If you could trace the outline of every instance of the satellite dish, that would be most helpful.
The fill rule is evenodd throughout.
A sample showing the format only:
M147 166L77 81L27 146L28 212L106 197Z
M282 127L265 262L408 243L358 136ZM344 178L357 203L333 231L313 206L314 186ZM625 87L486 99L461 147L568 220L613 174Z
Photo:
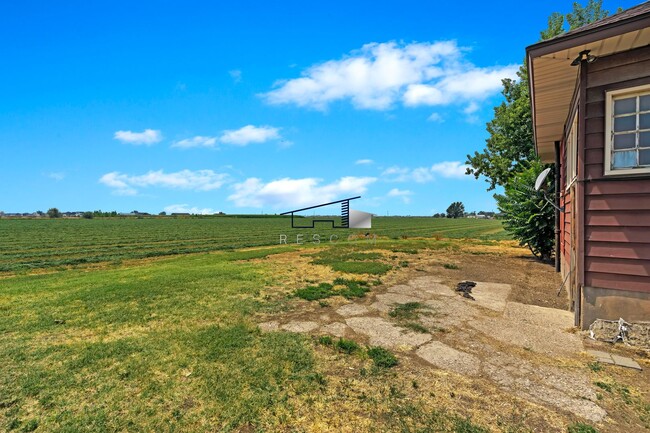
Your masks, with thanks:
M535 182L535 191L539 191L542 185L546 179L551 169L552 168L546 168L545 170L540 173Z

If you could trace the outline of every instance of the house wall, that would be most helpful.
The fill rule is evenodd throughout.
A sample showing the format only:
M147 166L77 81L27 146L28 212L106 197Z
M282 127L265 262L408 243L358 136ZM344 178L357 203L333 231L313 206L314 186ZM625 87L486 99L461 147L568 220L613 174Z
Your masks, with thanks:
M650 320L650 176L638 177L604 177L605 135L605 99L607 91L646 84L650 84L650 46L614 55L600 58L596 62L587 65L584 162L584 222L585 226L584 251L583 328L597 317L607 319ZM615 297L618 308L610 308L607 299L613 302ZM634 302L621 302L620 297L634 299Z
M568 179L567 174L568 159L567 156L568 148L567 143L572 132L571 126L579 108L579 82L578 82L572 99L571 108L565 123L565 130L560 145L560 205L565 210L560 213L560 238L561 270L563 282L570 304L570 310L575 312L576 306L576 300L578 295L577 286L577 275L575 267L577 266L576 253L571 251L577 246L576 237L576 233L572 233L572 226L574 222L576 200L575 199L575 182L571 187L567 188ZM577 159L574 155L574 161Z
M562 140L560 147L562 165L562 169L560 170L561 178L560 185L561 189L560 196L560 206L564 208L564 212L560 212L560 247L563 260L569 265L571 261L570 253L571 245L571 230L572 196L571 191L566 189L566 185L567 181L566 176L566 171L564 167L566 167L566 141ZM568 271L563 267L562 272L564 273Z

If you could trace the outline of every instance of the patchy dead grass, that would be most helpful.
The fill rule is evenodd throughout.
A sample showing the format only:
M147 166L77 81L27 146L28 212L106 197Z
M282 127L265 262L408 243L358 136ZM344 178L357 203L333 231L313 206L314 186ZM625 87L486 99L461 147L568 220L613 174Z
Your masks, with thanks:
M254 322L303 316L318 321L349 301L339 296L327 299L327 304L306 301L290 296L299 288L343 278L368 281L371 295L420 275L437 275L449 288L464 279L512 284L511 300L545 306L561 305L566 295L555 300L556 276L551 267L521 257L527 253L510 242L418 239L401 240L381 239L375 244L341 245L298 248L252 248L234 252L202 253L100 264L80 269L15 276L10 290L2 294L0 325L0 362L7 367L0 381L0 430L16 422L15 432L27 429L35 422L40 423L36 431L101 431L102 426L112 430L245 431L370 432L376 431L563 432L574 417L516 396L484 376L471 378L433 367L419 358L397 350L398 364L390 369L377 369L367 354L367 348L347 354L298 334L259 332ZM640 431L647 408L650 361L640 373L605 367L597 372L590 371L587 358L555 358L523 349L516 349L478 331L435 333L438 341L454 341L469 353L481 355L474 345L488 345L528 362L570 370L584 370L595 381L611 384L611 392L603 390L601 403L611 415L598 432ZM313 256L328 248L344 248L373 256L360 256L392 266L376 286L377 276L340 273L325 264L314 264ZM445 269L444 263L454 263L459 269ZM371 299L362 298L359 303L371 303Z

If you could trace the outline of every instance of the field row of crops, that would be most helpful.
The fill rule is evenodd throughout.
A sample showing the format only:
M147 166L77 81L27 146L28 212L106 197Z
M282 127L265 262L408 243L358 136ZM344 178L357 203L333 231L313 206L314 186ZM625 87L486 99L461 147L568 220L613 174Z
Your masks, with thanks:
M422 217L377 217L373 219L373 229L364 230L332 229L325 226L314 229L294 229L289 218L249 218L222 217L218 218L136 218L73 219L0 219L0 273L37 268L42 268L199 252L278 244L285 239L287 243L312 243L317 239L328 241L332 236L339 241L346 240L351 235L358 234L397 239L407 237L469 238L496 240L508 238L499 221L466 219L437 219Z

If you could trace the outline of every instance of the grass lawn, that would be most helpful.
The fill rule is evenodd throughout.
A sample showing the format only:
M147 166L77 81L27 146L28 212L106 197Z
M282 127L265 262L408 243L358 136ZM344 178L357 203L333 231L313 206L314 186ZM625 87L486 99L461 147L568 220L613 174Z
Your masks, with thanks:
M465 419L438 408L433 410L402 399L397 382L385 382L392 374L385 369L396 364L391 355L376 348L348 352L325 346L304 335L284 332L261 333L254 322L255 314L288 308L295 296L291 290L270 295L266 288L282 286L284 276L270 271L265 256L297 249L289 246L256 250L199 254L145 260L96 268L79 268L24 275L8 275L0 279L0 400L0 429L8 431L85 432L144 431L175 432L250 431L301 431L314 423L304 417L326 404L365 408L377 424L398 431L412 431L409 426L433 426L442 431L484 432ZM327 370L355 365L363 375L355 379L377 394L362 403L352 396L339 395L345 376L332 379ZM325 261L335 268L339 260L352 259L379 266L377 253L353 252L348 245L327 246L312 259ZM396 247L394 241L380 245L389 255ZM420 241L409 242L408 249L414 252L424 244ZM377 282L375 275L368 275L365 290ZM397 426L394 414L404 412Z
M297 334L281 333L261 334L250 320L251 314L260 307L259 291L267 282L262 266L233 261L229 253L188 256L159 260L133 267L89 271L75 270L44 275L22 276L0 280L0 364L4 366L0 381L0 425L8 430L25 431L33 430L71 432L136 431L211 431L258 423L265 413L284 405L291 394L308 392L316 387L311 341Z

